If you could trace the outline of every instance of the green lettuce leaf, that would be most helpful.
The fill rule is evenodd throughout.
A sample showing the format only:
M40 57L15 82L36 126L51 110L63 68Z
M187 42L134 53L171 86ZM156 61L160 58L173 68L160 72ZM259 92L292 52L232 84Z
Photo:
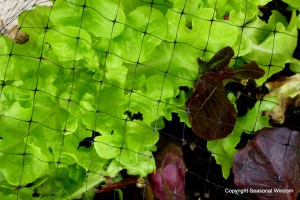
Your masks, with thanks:
M282 1L286 3L293 9L300 9L300 2L299 1L291 0L284 0Z
M258 84L261 84L266 81L266 79L275 73L283 69L285 63L293 63L299 65L296 67L300 67L300 62L292 57L297 44L297 21L296 14L294 11L289 25L285 19L278 11L273 11L267 24L258 18L254 21L248 24L244 29L244 33L247 38L251 39L252 43L252 48L251 52L243 57L244 59L249 60L255 60L264 70L270 72L265 74L265 76L258 80Z

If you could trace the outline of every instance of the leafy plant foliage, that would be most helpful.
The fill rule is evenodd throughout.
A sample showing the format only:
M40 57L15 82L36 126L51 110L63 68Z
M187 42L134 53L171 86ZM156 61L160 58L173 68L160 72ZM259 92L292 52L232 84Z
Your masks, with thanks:
M156 157L156 161L157 167L156 171L149 175L149 181L152 187L154 195L157 199L164 200L176 199L177 200L186 200L185 191L185 174L187 170L182 154L183 154L179 145L173 142L169 142L164 144L163 148L157 153Z
M189 114L189 118L192 125L193 132L199 136L207 140L214 140L224 138L231 133L235 125L237 113L230 101L227 97L223 85L223 80L228 79L234 79L238 80L242 79L259 78L264 75L264 71L258 67L258 65L254 61L238 68L229 68L228 66L234 54L232 47L226 47L217 52L208 63L198 59L199 66L200 65L211 71L206 72L199 80L193 93L186 102L186 104Z
M258 132L254 139L243 149L235 154L234 160L233 171L235 176L234 181L236 185L242 188L263 189L270 189L271 192L257 193L257 194L261 200L273 199L277 200L286 199L296 199L298 195L298 191L300 188L300 154L299 150L300 142L300 132L291 130L287 128L265 128ZM275 189L284 190L287 192L276 192Z
M238 117L234 128L231 134L225 138L217 140L209 141L207 143L207 147L209 151L211 151L217 163L221 165L222 169L223 176L226 180L229 177L231 168L233 163L234 154L237 152L236 145L240 142L241 136L243 132L249 134L260 130L265 127L271 127L269 123L269 117L263 115L263 112L270 111L274 109L277 104L276 99L270 98L264 98L264 102L257 101L254 107L249 110L246 116ZM232 93L229 93L228 97L233 104L236 99Z
M128 174L144 177L155 170L155 163L152 153L158 140L158 130L164 126L163 117L171 121L171 112L177 112L181 120L190 126L185 107L186 94L178 88L182 86L191 87L198 74L197 57L201 57L204 63L210 60L217 51L226 46L231 46L238 58L250 64L240 72L227 68L230 56L223 57L223 65L210 70L205 78L206 83L197 87L206 87L206 98L210 91L226 105L231 105L224 94L222 83L226 78L249 78L246 69L251 70L253 65L250 61L254 60L271 75L283 67L285 63L292 62L294 71L299 70L299 61L292 58L297 38L297 19L295 13L288 23L280 13L275 12L271 15L268 25L258 18L258 5L263 5L271 0L226 1L186 0L153 1L125 0L55 0L52 7L36 6L35 10L23 12L19 18L19 25L22 31L29 35L29 41L22 45L14 43L2 35L0 39L0 199L70 198L92 198L94 186L105 180L105 176L114 177L125 168ZM260 113L261 109L256 109L250 114L244 117L243 125L252 126L247 120L255 114ZM218 144L223 147L218 149L224 151L225 143L221 140L209 142L211 149ZM260 128L266 124L265 118L260 118L263 123L256 125ZM88 148L81 146L85 140L92 146ZM236 119L230 107L231 120ZM208 71L203 65L199 71ZM266 75L258 81L265 82ZM212 76L218 77L214 83ZM228 124L225 129L229 135ZM232 157L232 148L228 155ZM234 123L230 123L231 130Z

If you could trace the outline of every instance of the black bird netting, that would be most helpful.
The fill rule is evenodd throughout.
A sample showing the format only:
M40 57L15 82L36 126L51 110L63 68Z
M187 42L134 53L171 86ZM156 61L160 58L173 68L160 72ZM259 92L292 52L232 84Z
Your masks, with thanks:
M147 200L222 199L297 199L300 182L300 60L298 36L300 25L300 0L51 0L0 0L0 200L53 199L143 199Z

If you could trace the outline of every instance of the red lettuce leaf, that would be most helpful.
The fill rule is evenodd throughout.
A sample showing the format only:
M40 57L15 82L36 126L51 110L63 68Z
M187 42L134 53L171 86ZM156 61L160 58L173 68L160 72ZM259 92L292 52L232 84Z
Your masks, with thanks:
M296 200L300 186L300 132L291 130L287 128L265 128L258 132L254 139L243 149L235 154L233 168L234 178L234 182L238 187L248 189L268 189L272 191L271 193L257 193L258 198L262 200ZM287 192L280 193L276 193L274 189L286 189Z
M227 69L231 59L233 57L234 53L233 49L231 47L227 46L219 51L211 58L209 62L205 62L198 58L197 60L199 66L203 67L208 70L217 72L218 71L222 70Z
M232 47L225 47L215 54L209 62L205 62L200 59L198 61L199 66L205 67L208 71L201 77L196 85L196 88L185 104L187 108L189 119L191 123L193 132L200 137L207 140L214 140L224 138L231 133L235 125L237 113L227 96L225 90L224 92L223 80L230 79L237 80L255 78L259 78L263 76L264 72L254 61L237 68L229 68L230 59L233 57L234 53Z
M157 199L162 200L186 200L185 193L185 174L187 170L184 161L182 157L182 153L181 149L179 145L172 142L168 142L163 148L156 156L156 160L157 168L156 172L153 173L148 176L148 179L151 185L154 194Z
M260 68L259 67L255 61L251 61L251 62L240 67L236 68L233 69L234 73L234 79L257 79L261 77L265 74L264 70Z
M234 75L232 72L223 71L218 73L216 72L207 72L200 80L195 91L192 94L186 102L186 106L188 109L189 115L189 119L192 125L192 129L195 134L204 139L209 140L213 140L223 138L232 132L234 125L236 121L236 112L233 106L230 101L227 97L224 89L222 80L230 78Z

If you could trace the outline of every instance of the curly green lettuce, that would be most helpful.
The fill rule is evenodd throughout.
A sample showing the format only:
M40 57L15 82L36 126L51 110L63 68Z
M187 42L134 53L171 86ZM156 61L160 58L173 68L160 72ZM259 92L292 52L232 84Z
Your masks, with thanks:
M129 174L145 177L156 169L152 153L159 138L158 130L164 127L163 118L170 120L172 112L178 113L182 122L189 124L184 103L189 96L180 87L192 87L199 73L197 58L207 61L219 50L227 45L232 47L240 59L261 61L260 66L272 61L259 60L275 50L282 58L281 62L272 63L269 74L275 73L272 64L282 66L291 60L297 63L291 56L295 48L292 42L298 37L294 33L296 24L294 15L289 24L272 18L267 25L257 17L259 12L257 5L266 4L269 0L230 1L198 0L187 1L181 0L155 0L153 4L148 0L102 0L55 0L52 7L36 6L34 10L23 12L19 18L19 27L30 36L29 41L22 45L16 44L4 36L0 37L0 185L0 199L24 199L53 198L63 199L92 198L94 186L105 180L105 176L116 177L123 168ZM256 29L246 29L251 26L271 29L276 26L280 32L274 38L272 34L258 35ZM99 133L90 147L79 147L79 143L96 132ZM143 117L132 120L129 115L139 114ZM274 47L270 41L274 39L278 45ZM287 42L290 46L288 52L285 47ZM245 25L244 32L239 25ZM295 65L294 70L300 69Z

